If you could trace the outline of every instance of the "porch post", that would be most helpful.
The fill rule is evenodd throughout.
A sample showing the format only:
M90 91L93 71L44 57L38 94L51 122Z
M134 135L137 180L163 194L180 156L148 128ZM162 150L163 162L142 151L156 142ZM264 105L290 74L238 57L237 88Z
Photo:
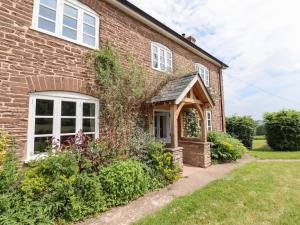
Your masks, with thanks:
M177 110L177 104L176 106L175 104L170 106L170 115L171 131L171 135L170 133L171 139L171 147L173 148L177 148L178 146L178 131L177 114L176 116Z

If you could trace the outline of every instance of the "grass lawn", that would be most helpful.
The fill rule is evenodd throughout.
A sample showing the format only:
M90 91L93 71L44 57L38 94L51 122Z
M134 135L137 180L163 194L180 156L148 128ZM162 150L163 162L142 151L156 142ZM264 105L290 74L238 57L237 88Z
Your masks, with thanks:
M295 162L293 163L278 162L274 163L266 162L254 162L237 169L224 177L189 195L177 198L163 209L135 223L137 225L196 225L205 225L209 224L214 225L255 225L267 224L274 225L300 225L300 172L300 163Z
M253 143L253 150L249 151L248 153L253 156L262 159L300 159L300 150L298 151L277 151L271 150L266 141L267 140L254 140Z

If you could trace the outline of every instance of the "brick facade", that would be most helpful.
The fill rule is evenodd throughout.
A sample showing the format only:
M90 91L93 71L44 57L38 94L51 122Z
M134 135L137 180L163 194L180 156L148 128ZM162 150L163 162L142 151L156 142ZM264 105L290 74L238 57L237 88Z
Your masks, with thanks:
M85 64L84 57L90 49L31 29L32 22L33 0L0 0L0 117L0 129L9 132L16 138L19 156L24 160L27 135L28 111L28 96L30 92L55 90L81 93L89 95L93 94L87 89L87 83L94 82L94 74ZM160 79L166 75L151 69L151 41L158 42L173 50L173 59L174 71L180 71L189 72L194 71L195 63L200 63L209 68L211 88L215 94L215 106L212 110L213 120L213 129L223 131L223 115L224 109L222 105L223 98L220 68L183 47L104 1L98 0L82 0L82 2L100 14L100 44L108 40L124 54L128 51L135 56L139 63L147 68L150 79Z

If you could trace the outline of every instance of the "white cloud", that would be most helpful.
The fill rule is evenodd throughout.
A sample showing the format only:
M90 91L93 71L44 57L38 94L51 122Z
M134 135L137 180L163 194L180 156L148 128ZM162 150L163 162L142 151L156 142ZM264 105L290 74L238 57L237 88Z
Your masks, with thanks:
M197 37L197 42L199 46L226 62L230 67L224 74L226 112L227 116L234 113L245 115L250 115L259 120L266 111L276 111L283 108L292 108L300 110L300 31L299 27L300 15L299 11L300 1L294 0L271 0L267 1L255 0L169 0L129 0L162 22L174 29L179 33L192 34Z

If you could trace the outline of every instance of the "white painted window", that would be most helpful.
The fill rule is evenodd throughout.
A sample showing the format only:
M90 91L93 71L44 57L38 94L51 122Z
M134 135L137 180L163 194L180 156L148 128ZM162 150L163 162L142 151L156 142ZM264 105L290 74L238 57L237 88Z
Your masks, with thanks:
M207 129L208 131L212 131L212 112L210 111L206 111L206 123Z
M68 138L74 137L77 132L81 130L87 135L94 139L99 137L99 101L95 98L80 94L72 93L51 91L53 92L39 92L30 94L29 105L28 141L27 146L27 160L31 160L47 154L47 147L51 146L53 139L58 140L58 145L68 144L67 143Z
M99 48L99 18L98 14L85 5L81 3L77 0L34 0L34 5L32 25L33 29L79 44L87 47L94 48Z
M205 85L205 86L209 87L210 83L210 76L208 68L204 66L201 64L197 63L196 65L195 63L195 68L196 70L200 75Z
M172 51L165 46L162 45L158 43L151 43L152 59L152 68L158 70L165 72L171 72L172 70L173 65L172 60Z

